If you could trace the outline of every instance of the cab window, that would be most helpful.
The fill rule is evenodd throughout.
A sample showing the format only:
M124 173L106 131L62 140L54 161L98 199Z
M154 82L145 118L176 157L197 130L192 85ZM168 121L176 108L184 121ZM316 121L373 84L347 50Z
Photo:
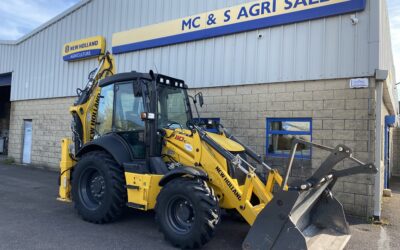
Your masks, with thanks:
M144 159L145 157L146 147L144 137L144 133L145 125L140 116L142 112L144 112L143 100L141 91L134 91L134 84L131 82L116 84L114 89L115 93L115 103L114 118L113 131L122 136L131 148L135 159Z
M158 107L159 115L159 127L180 127L185 128L188 120L190 119L189 114L190 110L187 103L187 98L184 89L176 88L168 86L160 86L158 95L159 99Z
M104 135L104 134L112 131L113 110L114 94L114 85L112 84L102 88L101 90L99 103L97 120L96 131L99 136Z
M115 100L114 123L114 132L127 131L131 131L144 130L144 123L141 119L140 115L144 110L143 105L143 101L142 97L137 95L135 96L132 82L127 83L122 83L115 86Z

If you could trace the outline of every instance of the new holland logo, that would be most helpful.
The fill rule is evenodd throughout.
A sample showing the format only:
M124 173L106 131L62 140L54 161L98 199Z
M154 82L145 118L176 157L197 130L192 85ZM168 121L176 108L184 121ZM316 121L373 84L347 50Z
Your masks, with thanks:
M105 51L105 38L101 36L94 36L96 37L91 37L83 39L69 42L63 46L62 52L64 61L72 61L77 60L94 57L103 54Z
M224 173L218 165L216 168L217 173L221 176L221 177L232 192L236 198L240 201L242 200L242 199L241 195Z
M68 47L68 51L65 52L68 53L69 50L74 50L85 49L89 49L89 48L98 46L98 41L89 41L91 42L87 42L76 45L70 47L69 45L66 45L66 51L67 49Z

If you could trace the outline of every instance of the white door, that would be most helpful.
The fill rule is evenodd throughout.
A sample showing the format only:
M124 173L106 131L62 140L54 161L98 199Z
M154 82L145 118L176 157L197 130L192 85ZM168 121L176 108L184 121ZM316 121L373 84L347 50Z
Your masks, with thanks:
M23 156L22 163L26 164L30 164L31 162L31 157L32 139L32 121L30 120L25 120L24 123L24 137L23 152Z

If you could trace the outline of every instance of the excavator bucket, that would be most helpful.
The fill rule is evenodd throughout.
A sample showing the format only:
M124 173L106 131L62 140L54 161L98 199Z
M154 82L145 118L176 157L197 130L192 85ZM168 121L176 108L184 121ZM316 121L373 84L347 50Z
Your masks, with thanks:
M295 191L280 191L275 194L273 199L261 212L252 226L243 244L243 249L249 250L262 249L323 249L327 250L332 249L342 249L347 243L350 238L349 227L345 217L344 211L342 206L327 188L330 182L328 182L316 189L311 189L305 192Z
M366 164L352 157L352 153L350 149L344 145L340 145L335 148L331 148L316 144L299 140L294 141L290 160L287 168L284 183L280 190L274 193L274 197L258 215L243 243L242 248L246 250L267 249L315 249L334 250L343 249L351 237L348 224L346 220L342 204L332 195L331 190L336 181L340 177L363 173L368 174L378 173L376 167L372 164ZM287 186L287 182L293 161L295 151L298 143L304 143L325 150L332 152L311 177L297 186ZM344 170L336 171L332 169L336 164L346 158L358 163L358 166L352 167Z

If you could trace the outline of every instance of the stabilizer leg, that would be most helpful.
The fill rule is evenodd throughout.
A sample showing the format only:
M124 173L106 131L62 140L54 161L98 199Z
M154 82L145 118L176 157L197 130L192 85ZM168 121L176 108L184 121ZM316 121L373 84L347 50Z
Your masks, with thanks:
M75 162L71 157L69 151L69 145L73 142L69 139L65 137L62 141L61 146L61 156L60 167L59 188L59 196L57 200L65 202L71 202L71 194L70 196L71 188L70 180L71 176L71 170L75 164Z

